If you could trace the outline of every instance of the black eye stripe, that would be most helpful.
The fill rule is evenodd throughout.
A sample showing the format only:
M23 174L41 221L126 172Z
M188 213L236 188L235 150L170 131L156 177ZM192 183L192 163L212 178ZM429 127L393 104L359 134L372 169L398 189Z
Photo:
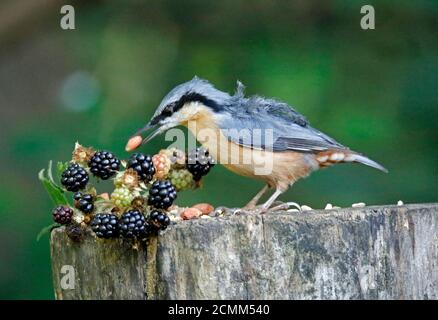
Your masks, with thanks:
M191 102L199 102L211 108L217 112L221 111L220 107L215 101L211 100L200 94L192 92L189 92L184 95L177 101L170 104L166 106L158 116L151 120L151 124L157 124L162 120L171 116L176 112L180 110L186 103Z
M166 117L170 116L172 115L174 111L174 108L173 104L171 105L166 106L162 112L161 111L161 115L165 116Z

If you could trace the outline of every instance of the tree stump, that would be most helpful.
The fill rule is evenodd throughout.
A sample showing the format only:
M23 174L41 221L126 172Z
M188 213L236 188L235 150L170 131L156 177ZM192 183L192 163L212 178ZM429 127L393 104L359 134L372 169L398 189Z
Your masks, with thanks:
M419 204L402 206L382 206L296 213L281 212L262 215L247 213L187 221L173 225L162 235L150 238L147 244L133 248L132 242L120 239L114 240L96 239L90 231L81 244L72 242L65 234L63 228L53 230L51 236L51 253L55 295L57 299L438 299L438 204ZM74 288L63 289L61 283L65 265L74 267Z

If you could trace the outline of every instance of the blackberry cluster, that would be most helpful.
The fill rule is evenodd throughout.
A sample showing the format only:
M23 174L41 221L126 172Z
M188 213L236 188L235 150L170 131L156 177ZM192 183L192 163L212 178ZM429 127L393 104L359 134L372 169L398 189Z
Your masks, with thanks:
M72 162L67 168L61 175L61 183L68 191L75 192L85 188L89 180L89 176L85 169L78 164Z
M113 214L101 213L95 215L90 225L96 236L107 239L116 237L119 235L118 218Z
M192 173L194 181L199 181L202 177L206 175L215 164L215 160L210 156L209 151L202 147L200 147L190 151L187 156L186 166L188 171Z
M138 210L129 210L123 214L119 222L119 226L120 234L124 237L128 238L132 238L136 237L141 239L146 237L150 232L150 226L146 221L143 213Z
M70 207L66 206L60 206L56 208L55 208L52 213L53 215L53 220L58 223L61 224L65 225L71 223L73 215L73 211Z
M129 159L127 164L127 168L131 168L135 170L139 176L140 180L147 182L151 181L156 171L151 156L142 154L143 153L134 153Z
M74 203L75 207L84 213L88 214L91 213L94 209L94 199L93 195L89 194L83 194L80 192L76 192L73 197L74 199Z
M107 151L100 151L96 152L90 160L88 164L93 175L102 179L102 180L106 180L116 174L120 167L120 162L111 152Z
M177 193L175 188L170 181L166 180L159 181L155 181L152 185L149 191L148 204L156 208L161 209L165 209L169 208L177 197Z
M170 220L168 216L163 212L158 210L152 210L150 214L150 223L154 226L156 230L165 230L168 226L170 224Z

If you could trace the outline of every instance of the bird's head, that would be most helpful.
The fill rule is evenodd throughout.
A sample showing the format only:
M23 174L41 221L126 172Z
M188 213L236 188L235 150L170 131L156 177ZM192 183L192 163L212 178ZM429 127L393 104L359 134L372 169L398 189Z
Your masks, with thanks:
M149 122L134 135L137 136L146 131L152 130L148 137L143 140L142 144L147 142L159 134L164 132L169 129L180 125L184 125L191 121L195 121L199 115L206 112L210 112L214 114L219 113L228 102L230 98L230 95L217 89L206 80L195 77L191 80L177 86L168 93L163 99Z

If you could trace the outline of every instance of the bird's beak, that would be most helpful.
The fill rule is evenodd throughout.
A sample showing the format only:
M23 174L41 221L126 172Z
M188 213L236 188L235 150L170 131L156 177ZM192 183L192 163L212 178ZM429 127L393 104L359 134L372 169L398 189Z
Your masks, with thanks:
M159 124L151 124L151 122L150 122L144 126L144 127L137 131L135 135L132 137L138 136L142 136L142 133L152 130L149 134L145 139L143 139L141 144L143 145L150 141L151 140L156 136L162 132L161 127Z
M162 127L158 125L154 125L152 126L148 126L148 129L146 130L153 129L151 133L144 139L143 138L142 145L144 145L145 144L164 131L163 127Z
M161 125L157 123L158 124L153 124L149 123L135 133L130 139L127 144L125 149L129 152L134 150L138 148L140 146L145 144L154 138L168 129L178 125L179 124L169 124ZM151 131L147 137L142 140L142 134L145 132L150 131L151 129Z
M160 126L157 124L151 124L150 122L147 124L142 128L137 131L129 140L125 148L125 150L129 152L134 150L138 148L140 146L146 143L156 136L160 133L161 133ZM145 132L150 131L150 130L154 130L144 139L142 138L142 134Z

